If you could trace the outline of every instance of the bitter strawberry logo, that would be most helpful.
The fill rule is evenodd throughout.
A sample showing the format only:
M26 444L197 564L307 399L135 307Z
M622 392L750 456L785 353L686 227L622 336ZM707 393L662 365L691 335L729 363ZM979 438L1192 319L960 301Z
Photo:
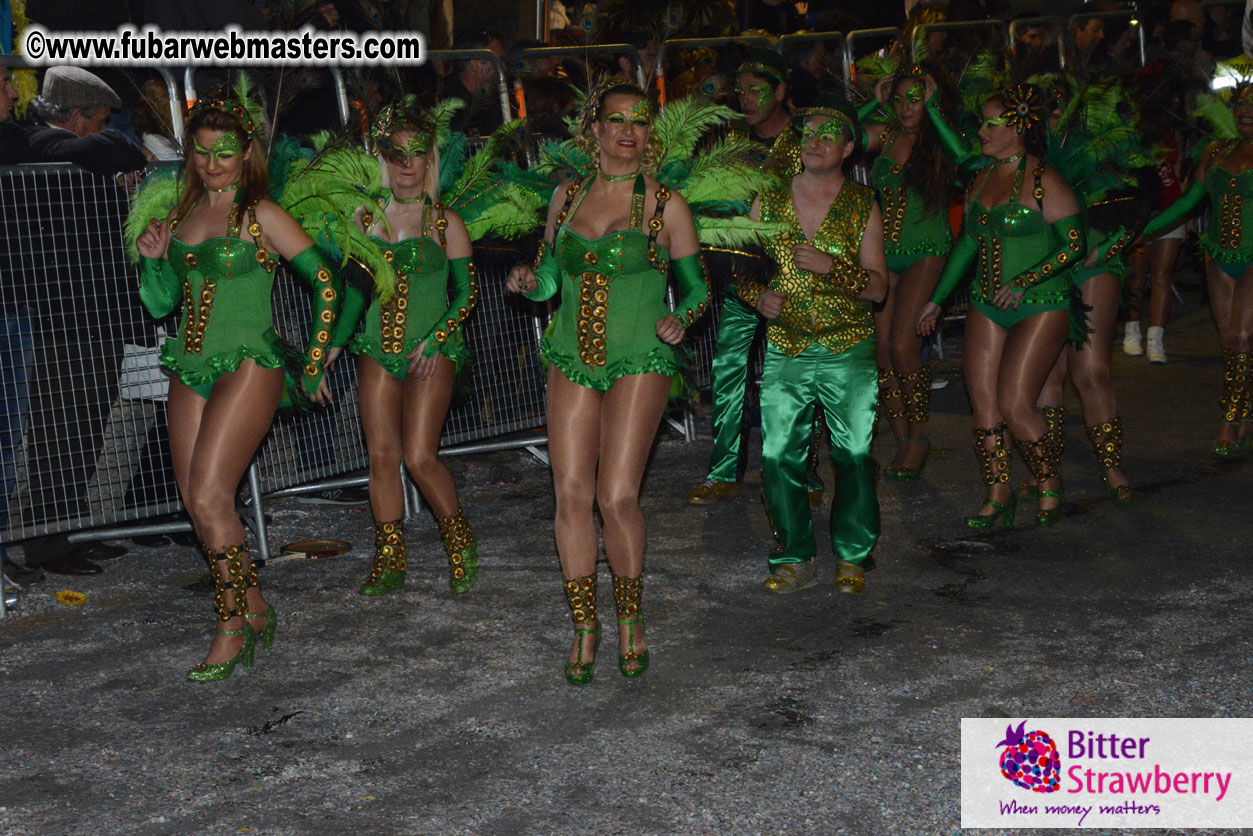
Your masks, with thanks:
M1039 730L1024 732L1026 720L1015 729L1011 725L1007 726L1005 739L996 745L1005 747L1000 754L1000 766L1003 776L1017 785L1033 792L1050 793L1059 790L1060 772L1060 760L1056 744L1046 732Z

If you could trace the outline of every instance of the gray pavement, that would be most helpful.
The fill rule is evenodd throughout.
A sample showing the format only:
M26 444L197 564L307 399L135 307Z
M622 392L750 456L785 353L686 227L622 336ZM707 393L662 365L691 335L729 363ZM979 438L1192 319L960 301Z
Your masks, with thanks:
M959 830L959 719L963 717L1249 717L1253 704L1249 666L1252 461L1218 462L1207 453L1216 423L1221 362L1210 321L1192 298L1168 333L1166 367L1115 353L1115 376L1128 432L1124 466L1136 490L1133 504L1119 508L1106 496L1072 398L1065 459L1066 515L1056 527L1038 531L1024 512L1013 530L980 535L960 524L982 496L959 369L944 364L932 435L936 445L923 482L880 485L884 532L864 596L835 594L832 558L820 553L820 586L786 597L760 590L770 538L760 499L755 455L741 496L706 509L685 504L685 493L702 477L710 448L706 418L697 444L662 433L642 495L649 533L644 609L654 664L638 682L620 677L608 636L594 683L575 689L561 677L571 634L551 532L553 501L548 469L520 452L450 460L483 555L480 582L463 598L448 594L441 546L429 516L409 524L411 575L403 592L380 601L352 594L369 569L372 528L366 509L274 503L274 544L327 535L353 543L350 556L270 566L262 578L281 619L275 648L225 682L198 685L183 678L185 669L202 658L213 622L204 564L189 547L138 548L89 579L52 576L25 595L19 617L0 624L0 834L334 834L954 834ZM52 599L64 587L87 593L85 605L67 608ZM607 567L601 566L600 609L613 613ZM883 463L891 451L882 433L875 451Z

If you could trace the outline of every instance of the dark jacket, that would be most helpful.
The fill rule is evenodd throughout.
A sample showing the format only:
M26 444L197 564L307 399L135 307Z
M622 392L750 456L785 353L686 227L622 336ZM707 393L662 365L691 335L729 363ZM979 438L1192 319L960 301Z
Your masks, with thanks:
M0 165L6 165L26 162L30 161L30 151L24 129L12 119L0 122Z
M139 147L132 143L124 134L110 129L80 137L65 129L40 124L27 129L26 135L33 162L67 162L74 163L94 173L104 176L140 170L146 166L146 159Z

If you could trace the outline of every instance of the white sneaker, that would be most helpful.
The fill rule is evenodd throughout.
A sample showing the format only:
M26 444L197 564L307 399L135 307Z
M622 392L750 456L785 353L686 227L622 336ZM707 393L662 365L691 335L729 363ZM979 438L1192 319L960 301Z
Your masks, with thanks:
M1139 321L1128 321L1125 326L1125 332L1123 342L1123 350L1125 354L1132 356L1139 356L1144 353L1141 343L1141 330Z
M1164 348L1164 327L1153 326L1149 328L1147 333L1146 350L1149 362L1153 364L1167 364L1167 358Z

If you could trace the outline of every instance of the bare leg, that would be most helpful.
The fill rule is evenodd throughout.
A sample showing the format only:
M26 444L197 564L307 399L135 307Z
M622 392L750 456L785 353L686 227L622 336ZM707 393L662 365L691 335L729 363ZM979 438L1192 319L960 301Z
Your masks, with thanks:
M600 435L602 395L594 390L570 382L556 366L550 366L547 387L548 394L547 413L550 457L556 498L555 535L564 580L595 575L599 551L593 517L593 501L596 485L596 468ZM592 661L597 637L589 632L577 634L568 662ZM598 629L599 621L576 622L576 628ZM575 674L582 673L581 668L575 668Z
M1127 279L1128 293L1128 302L1126 314L1126 322L1139 322L1142 316L1143 298L1144 289L1148 280L1152 258L1150 251L1158 241L1154 240L1131 253L1128 261L1129 271Z
M1034 442L1043 438L1048 426L1036 407L1037 399L1063 348L1069 329L1069 311L1049 311L1030 317L1014 325L1006 337L997 378L997 401L1014 438L1020 441ZM1058 491L1061 487L1058 478L1054 475L1042 481L1037 479L1041 491ZM1040 496L1040 509L1047 512L1060 504L1059 498Z
M973 413L973 424L976 429L989 429L997 427L1004 420L997 397L997 375L1007 334L1005 330L972 308L967 316L963 354L963 369ZM997 482L988 486L987 498L1001 504L1009 500L1011 493L1010 484ZM991 506L985 505L978 512L980 516L989 516L996 512ZM996 440L990 436L984 440L984 449L990 451Z
M404 422L403 433L404 457L407 468L436 515L446 517L454 515L460 507L454 480L438 456L439 441L451 401L456 367L447 357L438 354L436 369L430 378L417 379L416 375L408 375L404 385Z
M898 452L901 467L912 470L921 466L930 443L926 438L928 430L930 393L930 373L923 371L921 356L923 338L918 335L913 325L918 313L930 298L945 263L943 256L932 256L920 260L909 266L901 276L892 292L891 324L888 337L891 362L901 382L902 401L906 405L907 429L906 436L914 440L907 442Z
M391 375L373 359L363 354L358 357L358 392L362 427L366 441L369 459L369 491L374 519L378 522L389 522L401 519L404 512L404 496L400 466L402 455L402 427L404 383Z
M1151 270L1151 290L1149 320L1150 327L1165 327L1168 321L1173 301L1171 289L1175 279L1175 266L1184 239L1174 238L1159 238L1150 244Z
M656 374L640 374L620 377L605 394L601 405L600 454L596 494L604 525L605 551L614 574L620 578L636 578L642 575L645 544L645 524L639 505L639 491L650 452L671 389L672 377ZM646 649L643 622L636 619L634 626L634 653L641 654ZM627 654L629 635L619 625L620 654Z
M187 398L199 398L180 383L171 385L170 422L172 451L177 448L176 468L186 468L179 479L185 505L201 540L217 554L245 540L245 531L235 511L235 493L255 452L270 427L282 391L283 371L260 368L249 359L236 371L219 377L207 402L198 410ZM205 664L224 663L236 655L244 641L244 637L215 635ZM247 592L247 611L251 617L262 616L269 607L259 588L253 587ZM244 616L235 616L219 625L224 630L241 630L246 622ZM229 582L226 561L218 559L215 570ZM245 577L252 565L247 551L240 553ZM234 597L229 588L226 593L226 609L235 609ZM194 441L189 461L186 456L191 437Z

